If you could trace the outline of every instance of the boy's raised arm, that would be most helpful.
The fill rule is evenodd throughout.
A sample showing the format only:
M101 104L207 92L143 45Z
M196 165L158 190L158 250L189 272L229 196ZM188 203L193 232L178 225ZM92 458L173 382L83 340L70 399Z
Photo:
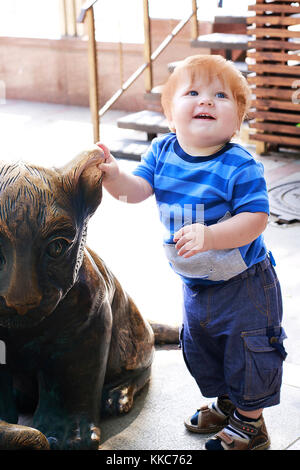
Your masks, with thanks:
M143 178L125 172L121 170L115 158L111 154L108 148L103 144L98 142L97 146L102 149L104 153L105 163L98 165L99 169L104 172L103 185L108 192L115 198L128 203L137 203L146 199L153 194L153 189L149 183Z

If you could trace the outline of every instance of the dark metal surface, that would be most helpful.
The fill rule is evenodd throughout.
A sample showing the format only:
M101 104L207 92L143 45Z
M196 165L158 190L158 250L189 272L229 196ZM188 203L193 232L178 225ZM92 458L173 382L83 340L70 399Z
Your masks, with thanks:
M300 221L300 181L286 183L272 187L269 191L270 209L271 214L276 215L279 221L289 223L297 221Z

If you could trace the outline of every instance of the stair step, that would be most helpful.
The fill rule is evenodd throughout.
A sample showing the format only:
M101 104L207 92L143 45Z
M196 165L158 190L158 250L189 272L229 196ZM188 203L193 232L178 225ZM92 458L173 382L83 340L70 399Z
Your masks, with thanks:
M146 152L149 147L152 143L150 141L146 141L130 139L120 139L112 142L110 146L110 150L112 154L115 158L137 161L141 161L141 155Z
M238 34L216 33L210 33L212 34L202 35L197 38L197 39L192 41L191 44L192 47L200 47L214 49L227 49L231 50L235 49L240 50L247 50L248 46L248 42L252 38L246 34Z
M235 61L233 63L242 74L246 75L249 73L247 64L244 62ZM169 72L173 72L177 65L178 65L182 62L180 61L176 61L178 62L173 62L168 64L168 70Z
M169 132L169 128L165 117L162 113L146 110L142 110L144 111L137 112L118 119L117 123L118 127L127 129L131 129L145 132L149 135L153 136L158 134L163 133Z
M247 15L223 15L219 14L221 15L216 15L214 18L214 23L221 24L246 24L247 19Z
M148 101L156 101L160 99L162 90L163 89L163 85L160 85L153 87L151 91L149 92L144 94L144 98Z

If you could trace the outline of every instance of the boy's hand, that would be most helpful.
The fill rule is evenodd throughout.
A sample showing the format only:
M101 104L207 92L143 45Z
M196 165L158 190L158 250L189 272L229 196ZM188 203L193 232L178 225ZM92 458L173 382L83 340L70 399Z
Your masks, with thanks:
M143 178L130 173L127 173L120 168L116 159L111 154L108 148L102 143L98 142L96 145L103 151L104 162L99 164L98 167L103 173L103 184L105 188L114 198L130 203L135 203L143 201L151 195L153 194L153 187Z
M118 164L116 160L111 154L108 148L103 144L97 141L96 145L103 150L104 154L103 156L105 160L105 163L98 164L98 168L104 173L103 180L105 182L109 182L115 179L119 176L120 172Z
M174 234L173 242L177 242L175 246L178 251L178 255L183 257L188 258L200 252L204 252L212 249L213 241L211 232L208 226L198 223L193 224L189 225L183 227L178 231Z

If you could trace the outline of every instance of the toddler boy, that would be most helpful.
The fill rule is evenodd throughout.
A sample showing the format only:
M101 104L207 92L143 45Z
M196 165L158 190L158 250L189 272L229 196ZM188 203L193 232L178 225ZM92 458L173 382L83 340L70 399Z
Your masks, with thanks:
M164 245L166 255L173 270L182 278L184 303L182 327L180 337L184 360L204 396L218 398L208 406L203 406L184 422L188 430L199 433L218 433L206 442L206 450L252 450L269 448L270 442L262 414L263 408L279 404L283 360L286 354L282 344L285 334L281 327L282 309L280 286L264 242L262 234L267 224L269 211L268 197L262 166L240 145L230 141L239 128L250 104L250 90L245 79L230 62L217 55L200 55L187 58L178 66L166 82L162 95L162 104L171 132L155 139L139 165L130 175L122 171L104 144L97 144L104 150L105 162L98 167L104 172L103 185L113 196L134 203L142 201L154 193L162 222L165 228Z

